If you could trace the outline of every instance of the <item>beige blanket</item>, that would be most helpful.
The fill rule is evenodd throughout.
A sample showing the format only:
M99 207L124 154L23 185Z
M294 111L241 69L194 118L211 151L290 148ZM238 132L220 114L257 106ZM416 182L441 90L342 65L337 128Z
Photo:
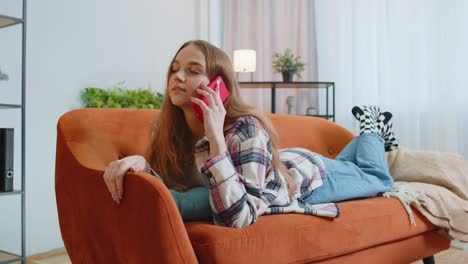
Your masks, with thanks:
M414 223L409 204L415 207L432 223L436 226L441 227L451 238L467 242L468 240L468 161L459 155L449 153L426 151L417 151L400 148L387 154L387 158L389 165L390 173L393 177L395 181L395 188L383 195L388 196L393 196L400 199L410 215L410 220Z

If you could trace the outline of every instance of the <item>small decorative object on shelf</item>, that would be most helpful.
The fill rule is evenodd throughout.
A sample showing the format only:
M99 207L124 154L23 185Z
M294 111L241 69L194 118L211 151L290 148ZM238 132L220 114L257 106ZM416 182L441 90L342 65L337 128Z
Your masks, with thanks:
M296 75L301 78L301 73L304 69L305 64L301 61L301 57L299 56L296 57L292 52L291 49L286 49L283 54L279 53L275 53L273 57L273 68L276 73L282 73L283 78L283 82L293 82L293 76Z
M5 80L5 81L9 80L9 78L7 74L2 72L0 68L0 81Z
M14 152L13 154L14 148L14 128L0 128L0 192L13 192L13 166L14 160L13 162Z
M308 107L306 110L306 115L313 116L318 114L317 109L313 107Z
M295 96L288 96L286 102L287 100L288 110L288 114L294 114L296 113L295 108L296 107L295 102L296 100Z

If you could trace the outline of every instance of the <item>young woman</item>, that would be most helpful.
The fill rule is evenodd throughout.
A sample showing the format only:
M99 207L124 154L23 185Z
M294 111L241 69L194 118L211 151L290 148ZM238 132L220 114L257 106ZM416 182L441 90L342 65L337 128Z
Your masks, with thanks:
M339 217L339 210L334 202L361 197L370 197L389 190L393 187L393 181L389 173L385 156L385 143L391 147L391 113L380 113L379 109L367 107L353 109L353 113L362 123L362 134L354 139L334 160L301 148L278 150L277 136L269 121L253 108L245 104L240 98L238 84L229 58L223 51L204 41L187 41L177 52L168 69L166 94L161 111L154 125L153 136L146 160L144 156L131 156L112 162L106 170L103 177L114 200L119 203L123 196L123 178L127 171L145 171L159 174L175 198L184 220L194 220L212 218L216 224L232 227L244 227L254 223L260 215L292 212L331 217ZM206 86L217 75L222 75L230 95L225 102L221 102L219 88L213 90ZM204 119L203 124L198 120L191 103L199 105L203 111ZM208 98L208 105L198 99L199 94Z

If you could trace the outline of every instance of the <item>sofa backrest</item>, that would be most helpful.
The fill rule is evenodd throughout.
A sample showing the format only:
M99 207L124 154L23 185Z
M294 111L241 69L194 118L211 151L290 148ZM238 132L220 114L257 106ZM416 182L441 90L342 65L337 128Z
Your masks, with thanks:
M160 110L115 109L93 108L82 108L65 113L58 121L58 141L62 140L79 160L97 169L103 169L112 161L124 156L139 154L144 155L149 144L153 123ZM303 147L330 157L335 157L339 152L354 136L346 129L334 123L324 119L314 117L273 114L267 114L278 132L280 140L280 147Z
M281 148L292 147L302 147L323 155L329 157L333 158L355 137L352 133L343 127L335 123L325 119L317 117L280 114L265 114L272 122L278 133Z

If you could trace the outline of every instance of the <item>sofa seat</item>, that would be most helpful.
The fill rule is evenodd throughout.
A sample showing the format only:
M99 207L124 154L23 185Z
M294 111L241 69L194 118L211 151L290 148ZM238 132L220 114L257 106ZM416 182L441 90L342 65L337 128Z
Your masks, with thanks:
M409 218L402 204L395 198L376 197L374 198L349 201L339 203L341 214L339 218L333 219L298 214L268 215L260 217L256 223L246 228L239 229L225 228L205 223L187 223L186 228L193 247L201 263L251 263L255 259L255 263L307 263L336 257L411 237L433 230L434 226L429 222L418 212L413 210L416 222L416 226L409 225Z

